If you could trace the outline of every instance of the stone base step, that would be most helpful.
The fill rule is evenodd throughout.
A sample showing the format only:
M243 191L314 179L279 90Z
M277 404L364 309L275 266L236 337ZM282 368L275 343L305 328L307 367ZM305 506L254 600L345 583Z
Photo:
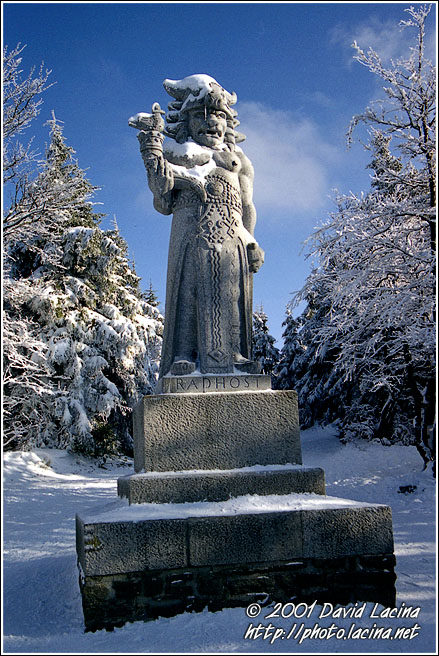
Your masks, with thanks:
M256 469L245 469L201 471L143 473L125 476L118 479L118 496L127 498L130 504L153 503L179 503L205 501L215 502L245 495L281 495L311 493L325 495L325 475L323 469L291 465L274 467L267 466Z

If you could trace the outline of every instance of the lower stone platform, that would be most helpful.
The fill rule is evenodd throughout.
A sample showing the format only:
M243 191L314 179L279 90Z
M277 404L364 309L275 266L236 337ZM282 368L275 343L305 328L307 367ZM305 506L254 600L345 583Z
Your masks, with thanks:
M358 601L379 603L386 607L395 607L395 558L393 554L350 556L330 559L308 558L295 559L293 563L279 562L234 566L191 567L163 570L146 570L113 575L81 577L80 582L86 631L107 630L122 626L128 621L148 621L163 617L171 617L184 612L201 612L206 608L212 612L233 607L245 608L250 604L256 602L265 607L275 603L298 602L322 604L326 602L333 604L349 605Z
M91 517L77 517L77 550L81 573L80 582L87 630L121 625L126 621L153 619L160 615L172 615L185 610L201 610L206 606L212 610L230 606L245 606L259 596L281 602L290 600L347 603L353 601L373 601L389 605L394 603L393 542L391 511L387 506L367 504L317 495L252 496L240 497L219 503L151 504L129 505L121 499Z

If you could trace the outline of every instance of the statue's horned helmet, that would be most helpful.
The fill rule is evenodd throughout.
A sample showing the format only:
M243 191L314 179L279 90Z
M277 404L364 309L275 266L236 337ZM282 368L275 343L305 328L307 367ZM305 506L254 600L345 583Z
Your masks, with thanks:
M233 130L240 122L236 119L237 113L231 106L236 103L237 97L235 93L229 93L213 78L203 73L186 77L180 80L165 79L163 83L165 89L175 100L168 105L169 112L166 117L168 124L165 134L181 142L180 131L181 124L186 122L187 112L200 107L211 107L223 111L226 115L229 128Z

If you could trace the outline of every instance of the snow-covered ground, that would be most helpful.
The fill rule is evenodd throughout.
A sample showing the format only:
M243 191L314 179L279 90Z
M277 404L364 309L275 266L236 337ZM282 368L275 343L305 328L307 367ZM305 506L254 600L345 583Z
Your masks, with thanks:
M161 618L155 621L130 623L111 632L84 633L76 564L74 515L100 503L104 504L116 499L116 479L133 471L130 459L115 461L105 469L96 467L88 461L57 450L6 453L4 459L3 653L234 653L436 653L436 550L435 546L436 526L435 481L429 472L422 471L422 462L414 447L386 446L377 443L341 445L331 430L317 428L302 432L304 465L324 467L326 474L328 495L361 501L387 504L392 507L397 565L397 606L420 607L411 618L370 618L374 604L367 604L361 617L338 618L336 608L332 614L322 618L322 606L311 609L309 618L264 618L272 609L264 609L258 619L249 619L243 609L228 609L218 612L186 613L169 619ZM366 631L375 625L393 632L400 627L407 627L406 638L374 638ZM294 624L305 624L300 636L317 625L314 636L299 641L294 632L287 638ZM252 633L247 631L249 625L267 627L271 624L273 628ZM347 631L355 623L349 639L341 638L341 628ZM401 487L417 486L412 493L400 493ZM275 632L279 627L286 631L282 638ZM380 605L375 614L385 610Z

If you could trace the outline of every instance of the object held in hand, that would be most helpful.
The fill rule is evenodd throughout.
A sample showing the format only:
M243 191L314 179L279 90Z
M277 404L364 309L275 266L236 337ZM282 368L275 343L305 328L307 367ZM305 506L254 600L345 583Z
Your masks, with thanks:
M141 146L142 155L150 155L162 157L163 153L163 143L164 139L163 132L165 124L162 117L165 113L157 102L152 105L152 113L139 113L129 118L128 123L131 126L141 131L138 136Z

